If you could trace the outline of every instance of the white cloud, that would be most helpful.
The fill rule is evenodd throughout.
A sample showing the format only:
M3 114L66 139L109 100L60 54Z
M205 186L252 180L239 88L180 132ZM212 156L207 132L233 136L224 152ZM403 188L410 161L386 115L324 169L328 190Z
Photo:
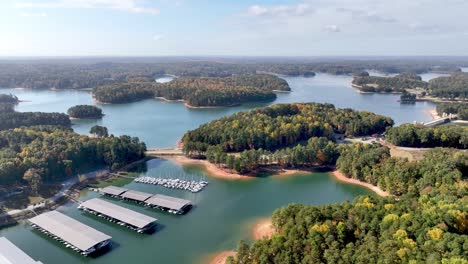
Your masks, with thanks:
M162 39L164 37L161 35L157 34L153 36L153 40L158 41Z
M25 17L47 17L47 14L43 12L39 13L32 13L28 12L24 12L20 14L20 16Z
M247 15L252 16L266 16L279 17L302 16L310 13L314 10L312 8L309 4L303 3L293 5L275 5L271 6L253 5L249 7L247 11Z
M46 1L26 2L21 2L15 5L18 8L27 8L31 9L36 8L69 8L92 9L103 9L116 10L134 13L140 13L151 14L156 15L160 13L159 9L152 7L148 7L140 5L138 0L50 0Z
M325 31L332 32L339 32L342 30L336 25L326 25L324 28Z

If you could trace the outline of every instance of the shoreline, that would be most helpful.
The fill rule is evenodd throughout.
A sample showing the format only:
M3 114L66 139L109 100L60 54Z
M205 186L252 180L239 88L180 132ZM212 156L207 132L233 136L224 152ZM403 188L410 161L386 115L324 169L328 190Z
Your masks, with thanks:
M255 223L251 231L251 235L254 240L269 239L271 238L276 231L273 226L272 223L272 219L270 218L259 218Z
M372 191L378 195L382 197L386 197L391 196L391 194L381 189L380 188L369 183L364 182L359 180L346 177L344 173L343 173L338 170L334 170L331 174L337 180L341 182L357 185L359 185L371 190Z
M252 180L259 177L251 175L244 175L233 172L229 172L224 169L217 166L213 164L206 160L201 160L191 159L184 156L171 156L167 157L165 156L160 158L170 160L181 166L186 165L195 165L202 166L209 176L216 178L230 180ZM345 175L336 169L330 172L331 176L338 181L350 184L358 185L369 189L378 195L384 197L391 196L391 194L381 189L377 186L359 180L346 177ZM292 170L283 170L267 168L268 169L264 169L273 173L273 176L280 177L284 177L291 176L299 174L310 173L314 170L300 170L296 169Z
M232 256L233 258L238 253L235 251L222 251L217 253L216 253L207 257L206 260L209 264L225 264L228 257Z
M215 178L225 179L230 180L251 180L259 178L253 174L240 174L235 172L231 172L224 168L215 165L206 160L201 160L188 158L184 156L159 156L161 158L173 161L179 165L195 165L202 166L205 171L211 176ZM271 172L273 177L285 177L300 174L310 173L312 170L288 169L282 169L276 168L269 167L261 169L264 172Z
M430 115L433 121L434 120L442 118L440 117L435 108L433 109L428 109L424 111L426 113Z

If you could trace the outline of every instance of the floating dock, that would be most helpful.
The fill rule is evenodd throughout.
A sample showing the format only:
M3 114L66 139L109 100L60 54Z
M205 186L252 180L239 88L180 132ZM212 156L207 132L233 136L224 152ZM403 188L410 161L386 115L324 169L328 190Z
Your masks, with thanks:
M154 208L162 210L167 211L174 214L183 214L189 211L192 207L191 201L170 196L163 195L159 194L152 194L131 190L124 189L119 187L111 186L103 188L99 191L108 196L125 200L128 200ZM123 190L126 191L119 192Z
M94 198L86 201L80 204L78 208L83 210L86 212L96 215L116 224L129 228L139 233L143 233L152 229L156 224L157 219L153 218L137 212L115 204L103 200L98 198Z
M42 262L38 261L36 261L29 256L19 248L17 247L5 237L0 237L0 263L13 264L42 264Z
M67 216L57 211L50 211L30 219L29 221L33 227L37 229L41 232L64 244L68 248L70 248L79 253L86 256L106 247L111 243L110 241L111 237L74 219Z
M134 182L143 183L147 184L160 185L167 188L185 190L195 193L199 192L208 185L208 181L188 181L179 179L165 178L157 178L146 176L142 176L137 178L136 179L135 177Z

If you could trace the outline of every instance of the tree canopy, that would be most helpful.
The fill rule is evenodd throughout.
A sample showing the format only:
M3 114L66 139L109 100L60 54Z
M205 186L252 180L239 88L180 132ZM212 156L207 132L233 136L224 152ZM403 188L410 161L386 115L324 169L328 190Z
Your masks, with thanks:
M76 118L80 118L97 119L102 117L103 116L102 109L92 105L77 105L68 109L67 112L70 117Z
M227 263L347 263L465 263L468 256L467 246L468 216L466 212L467 194L466 174L468 166L466 153L447 149L435 149L427 153L423 160L410 162L388 157L387 150L377 146L357 144L349 146L345 146L339 159L351 159L348 161L338 161L340 169L350 168L353 175L357 173L352 170L364 170L357 174L371 175L379 185L400 196L396 199L392 197L382 198L364 196L356 198L353 202L348 202L318 206L294 204L276 210L271 218L276 232L271 239L263 239L250 245L240 241L236 258L230 258ZM356 166L352 163L363 161L366 165ZM377 161L373 155L380 157Z
M98 87L93 90L93 95L99 102L114 103L120 103L131 102L156 97L162 97L168 100L183 100L188 104L192 106L229 106L247 102L260 101L273 101L276 97L273 91L289 91L290 89L286 81L275 76L263 74L256 74L254 75L239 75L230 77L218 78L197 77L187 78L179 78L167 83L128 83Z
M463 149L468 148L468 127L464 126L450 125L445 126L427 127L422 125L404 124L397 127L388 128L385 136L386 140L395 145L407 147L422 147L426 148L439 147L449 147Z
M0 112L0 130L16 128L24 126L45 125L68 126L72 125L68 116L68 115L61 113L55 113L33 112Z
M147 147L137 138L127 136L115 137L93 138L77 134L68 128L53 126L33 126L0 131L0 184L7 186L23 182L23 180L38 182L36 174L40 174L40 180L44 182L67 178L84 169L88 169L92 166L106 166L112 169L117 169L129 163L143 158Z

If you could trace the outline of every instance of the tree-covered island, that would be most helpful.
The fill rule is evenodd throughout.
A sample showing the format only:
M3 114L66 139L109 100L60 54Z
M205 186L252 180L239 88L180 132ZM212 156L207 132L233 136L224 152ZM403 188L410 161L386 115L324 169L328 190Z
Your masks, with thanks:
M220 78L202 78L198 77L186 78L179 78L167 83L143 82L128 83L104 86L98 87L93 90L93 96L97 101L105 103L126 103L150 98L159 97L168 100L184 100L188 106L196 107L217 106L230 106L248 102L256 102L271 101L276 98L275 91L290 91L290 88L286 81L276 76L264 74L256 74L254 75L242 75Z
M97 119L102 118L103 114L102 109L92 105L77 105L72 107L67 110L68 115L72 118L93 119Z

